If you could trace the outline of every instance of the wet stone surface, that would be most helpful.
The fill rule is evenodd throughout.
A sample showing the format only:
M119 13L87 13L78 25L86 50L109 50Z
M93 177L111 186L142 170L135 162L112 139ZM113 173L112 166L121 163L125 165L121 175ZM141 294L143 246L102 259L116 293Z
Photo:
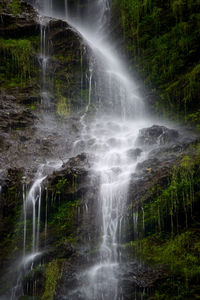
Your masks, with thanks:
M152 127L148 128L141 129L137 140L137 143L142 146L149 145L155 145L153 144L161 145L165 145L173 142L177 140L179 136L178 131L173 129L169 129L166 127L165 126L153 125Z

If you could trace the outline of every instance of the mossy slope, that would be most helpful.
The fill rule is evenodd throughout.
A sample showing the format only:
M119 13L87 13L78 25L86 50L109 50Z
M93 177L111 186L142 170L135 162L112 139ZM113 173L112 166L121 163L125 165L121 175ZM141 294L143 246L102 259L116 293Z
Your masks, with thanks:
M154 95L159 93L159 98L154 103L154 109L165 115L195 123L199 123L199 112L200 108L199 93L199 79L200 63L199 58L200 18L199 0L192 1L180 0L169 1L143 0L114 0L114 14L118 16L120 21L120 25L124 39L126 48L133 66L139 71L145 82L154 92Z
M199 210L200 206L199 197L200 170L199 166L200 162L200 145L198 144L189 147L185 155L178 159L170 171L162 179L153 184L150 189L146 191L141 200L138 210L135 212L138 216L137 231L138 232L137 239L130 241L127 245L134 256L141 259L155 268L162 266L165 271L165 278L156 284L154 295L149 299L198 299L199 291L200 263L199 265L199 240L200 236L199 217Z

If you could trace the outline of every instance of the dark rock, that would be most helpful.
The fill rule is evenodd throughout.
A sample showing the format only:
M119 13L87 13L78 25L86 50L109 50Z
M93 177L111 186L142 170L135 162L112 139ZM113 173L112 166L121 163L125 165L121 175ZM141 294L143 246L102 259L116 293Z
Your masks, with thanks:
M163 126L153 125L153 126L149 128L145 128L140 130L139 135L137 139L137 144L142 145L156 145L154 144L163 145L168 144L172 142L176 141L179 136L178 131L177 131L173 129L168 129L167 127Z
M137 167L136 168L137 171L142 172L151 172L155 168L157 169L159 165L159 160L155 157L150 159L143 161L145 162L138 163Z
M31 112L31 111L15 103L16 98L14 96L10 95L6 95L4 99L1 96L0 100L0 108L3 107L0 111L0 129L6 132L10 129L17 129L26 127L31 126L33 125L36 118Z
M90 160L89 159L89 155L85 153L81 153L81 154L77 156L70 159L67 163L63 165L63 168L71 167L76 168L78 167L79 169L80 167L83 168L88 169L90 166L89 161L92 161Z
M127 156L132 159L134 160L138 158L138 156L140 156L142 152L143 151L139 148L135 148L137 149L131 149L127 151Z
M14 15L10 12L8 10L4 11L1 14L0 31L0 36L4 37L5 38L20 38L25 36L29 36L31 31L32 36L33 35L38 35L40 31L40 27L38 22L37 21L37 14L36 12L31 6L24 2L21 2L22 12L22 13L18 15Z
M1 90L0 103L0 146L1 150L0 165L1 168L7 168L15 166L19 167L25 167L28 174L32 179L32 174L37 167L39 163L44 163L46 159L54 156L56 150L59 158L66 157L71 148L73 138L73 134L76 129L72 124L70 120L65 122L64 128L69 131L67 133L57 127L57 116L53 121L53 130L44 124L42 111L47 111L55 114L57 109L59 100L61 96L66 99L73 98L75 102L71 101L70 106L80 107L80 83L81 79L80 68L80 59L83 50L82 39L78 35L65 21L42 17L41 22L43 21L46 25L46 37L49 42L49 58L47 66L47 72L49 77L47 81L52 82L52 78L55 78L54 94L48 96L50 99L48 106L45 101L41 101L41 86L39 72L34 74L29 81L23 86L19 85L11 88L6 87ZM0 35L4 38L24 39L32 37L31 42L34 50L31 54L31 64L35 66L35 70L39 69L40 58L37 53L40 46L40 40L33 35L40 35L40 26L38 13L28 4L21 2L21 14L14 15L9 8L8 2L3 0L3 8L0 13ZM82 67L86 66L87 59L83 57L82 62ZM86 84L82 89L87 88ZM47 137L51 134L51 138ZM66 143L66 135L68 137ZM59 82L58 86L55 85ZM63 82L62 86L59 85Z

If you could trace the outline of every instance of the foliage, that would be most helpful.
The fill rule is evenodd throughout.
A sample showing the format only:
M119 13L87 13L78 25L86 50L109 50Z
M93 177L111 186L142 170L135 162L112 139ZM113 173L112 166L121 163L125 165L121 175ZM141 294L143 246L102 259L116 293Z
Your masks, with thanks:
M22 11L21 4L19 0L12 0L8 3L7 7L11 12L12 14L17 15L22 13Z
M25 86L26 82L30 80L33 72L35 71L34 66L34 61L33 59L34 51L32 43L29 39L7 39L0 38L0 53L3 58L0 64L0 69L2 74L1 79L5 84L8 80L10 86L14 85L20 85Z
M49 217L49 227L52 229L56 236L56 243L59 244L65 240L69 238L70 242L73 238L72 234L74 233L75 222L75 218L77 210L78 202L76 198L70 196L72 193L72 196L76 187L76 178L75 174L72 178L72 182L64 177L56 178L54 185L51 184L51 187L53 198L49 197L49 202L51 202L50 206Z
M198 41L200 37L199 23L200 21L199 0L192 1L178 0L173 1L139 0L114 0L114 13L120 18L120 22L126 46L134 66L139 70L147 84L154 90L155 89L159 92L160 98L154 105L155 109L169 115L176 115L176 117L180 117L184 116L186 121L189 120L185 117L190 113L193 113L199 106L199 58L198 54L199 50L199 46Z
M51 217L50 223L50 227L51 225L57 233L57 238L58 240L69 235L73 232L74 222L76 210L78 203L77 201L65 201L65 202L61 204Z
M200 144L196 144L190 146L185 155L180 158L175 164L166 180L155 185L148 191L138 212L138 240L132 241L127 245L131 249L131 253L143 259L147 263L156 267L161 267L165 269L167 275L166 279L157 284L155 294L152 299L190 299L199 293L198 288L198 279L200 275L200 268L199 255L200 247L199 210L200 158Z
M167 186L157 185L153 187L150 193L148 202L144 200L143 208L145 212L141 211L139 215L140 225L142 228L143 218L143 212L145 217L145 228L146 234L150 234L154 232L170 231L172 235L179 232L180 229L184 228L188 228L195 216L194 207L198 201L198 190L200 179L200 172L199 165L200 159L199 150L199 144L194 149L190 149L191 153L182 157L179 163L174 166L171 171Z
M56 193L60 194L61 192L64 188L67 183L67 179L65 178L61 178L63 179L59 179L56 185Z
M194 296L198 290L198 286L197 282L200 275L200 264L199 260L200 242L199 244L200 233L198 228L194 228L183 232L173 238L167 235L159 234L155 234L150 237L142 239L136 242L132 242L127 245L132 251L136 251L139 256L150 265L157 266L165 266L165 270L168 272L168 276L161 282L157 284L155 295L156 296L150 299L185 299Z

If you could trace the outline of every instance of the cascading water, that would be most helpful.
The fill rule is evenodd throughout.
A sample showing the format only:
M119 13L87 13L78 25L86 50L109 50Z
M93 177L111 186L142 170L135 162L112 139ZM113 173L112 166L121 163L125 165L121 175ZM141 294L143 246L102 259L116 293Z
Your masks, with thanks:
M84 112L80 119L82 129L79 140L74 143L72 154L74 156L84 151L92 155L93 159L92 172L100 177L99 193L97 201L100 218L99 225L101 229L100 243L95 264L79 274L79 286L61 297L65 299L106 300L112 298L118 300L124 299L123 291L119 279L120 259L121 255L120 246L124 216L124 207L126 203L130 177L139 161L129 154L136 148L135 143L139 129L149 125L145 118L144 104L137 90L137 86L127 72L126 67L121 60L105 34L105 28L109 7L109 0L97 0L93 2L85 20L79 9L73 11L71 16L70 6L67 0L62 3L66 13L59 16L65 18L82 37L89 50L90 57L88 77L88 102ZM24 266L32 264L36 256L40 254L39 240L40 228L41 200L41 185L46 176L44 168L39 171L33 184L27 196L24 190L23 208L24 216L24 253L23 262ZM42 68L42 98L46 105L45 99L49 99L49 91L46 83L48 55L46 36L46 27L45 18L41 17L41 53L40 57ZM27 216L31 209L32 220L32 251L26 254ZM41 14L45 16L54 16L53 8L57 4L51 1L43 0L41 4ZM94 105L96 112L90 122L87 116ZM146 157L147 153L143 152L139 159L142 160ZM15 288L12 299L16 299L17 293ZM135 227L137 220L137 214L134 218ZM47 228L47 221L45 221L45 235ZM54 17L59 17L57 12ZM19 287L19 279L16 287ZM90 13L92 17L90 22Z
M16 264L16 270L14 270L16 273L16 282L14 286L11 291L9 299L13 300L17 300L23 293L22 280L29 271L33 269L36 258L39 259L42 254L41 248L45 249L46 244L47 226L48 219L47 210L47 200L46 198L45 219L45 238L44 245L40 245L40 229L41 216L42 194L42 182L46 179L47 175L58 169L62 166L62 161L50 161L45 164L42 164L39 168L32 185L27 193L27 187L25 183L23 185L23 254ZM36 288L33 283L33 295L37 292ZM32 228L33 229L29 228L29 224L32 224ZM32 245L31 249L29 249L30 242Z
M95 157L92 170L100 176L100 184L98 200L98 208L101 213L101 242L99 248L99 253L95 264L80 274L79 279L79 287L75 289L70 290L67 295L63 295L63 299L111 299L124 299L123 291L120 285L118 276L120 259L121 254L119 245L121 240L122 227L124 215L124 207L126 203L130 177L134 171L138 160L130 157L130 152L135 150L135 143L139 129L149 124L144 121L145 115L143 102L137 91L137 87L131 78L127 73L125 67L104 34L105 30L105 12L107 12L109 5L108 1L96 1L96 11L99 10L98 16L96 24L92 24L87 20L84 27L84 21L74 17L70 18L70 12L68 8L66 15L67 20L79 33L83 38L90 49L90 65L88 81L89 88L88 99L88 104L83 115L79 121L83 126L80 140L77 140L74 145L72 156L76 155L83 151L90 153ZM96 112L95 121L88 122L87 115L92 104L97 106ZM145 152L140 156L139 160L143 160L147 154ZM135 214L134 221L136 227L137 217ZM93 30L89 29L92 25ZM68 7L65 1L65 7Z
M24 241L23 242L23 255L17 267L17 280L16 284L12 290L11 295L12 300L18 299L19 296L22 295L22 278L26 272L32 268L34 260L40 254L39 249L40 226L41 202L41 185L46 176L42 176L44 165L39 168L36 178L27 195L26 186L25 182L23 185L23 224L24 222L23 231L24 231L23 236ZM31 251L27 251L26 247L27 237L27 222L32 218L32 247Z

